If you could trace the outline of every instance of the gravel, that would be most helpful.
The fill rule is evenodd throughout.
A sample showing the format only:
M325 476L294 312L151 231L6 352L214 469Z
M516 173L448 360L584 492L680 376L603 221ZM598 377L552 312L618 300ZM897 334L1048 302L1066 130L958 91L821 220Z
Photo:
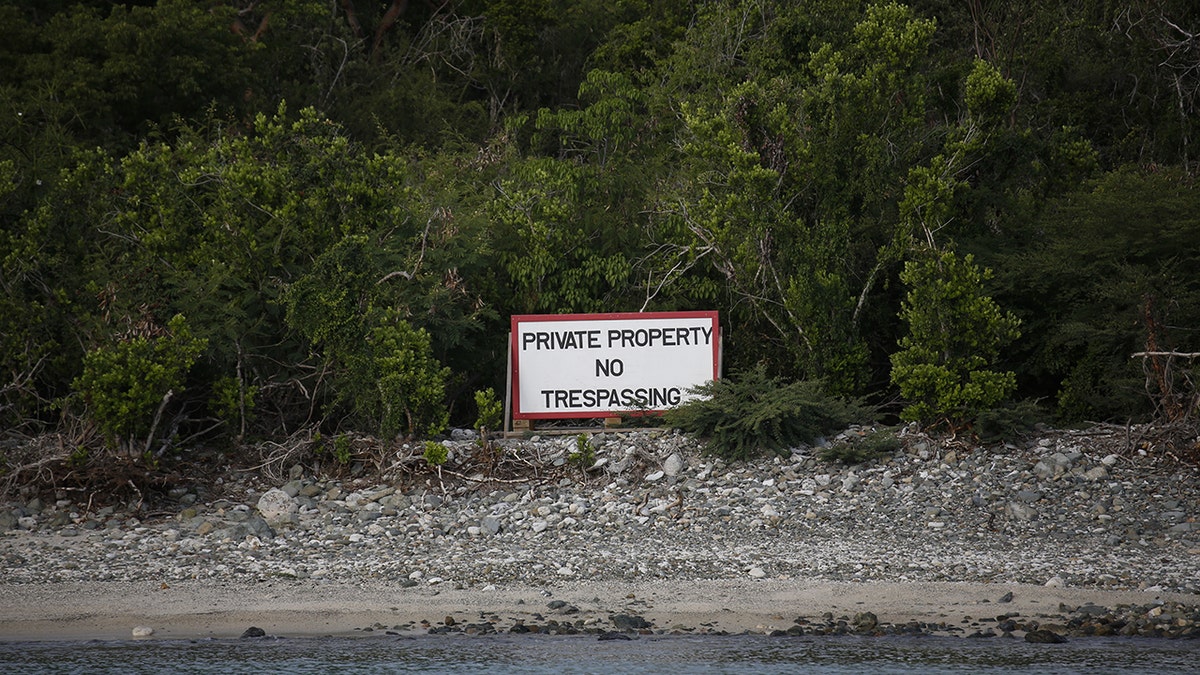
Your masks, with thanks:
M822 446L867 434L869 429L851 428L837 438L751 463L728 463L705 454L695 440L674 432L655 430L588 432L585 447L575 434L495 441L507 464L525 466L523 475L485 476L471 458L480 445L461 430L444 443L451 459L438 472L430 467L415 473L398 458L421 456L421 447L402 446L393 465L409 469L356 480L308 476L304 466L291 467L290 480L272 481L259 474L229 474L222 481L223 498L207 498L204 485L173 490L169 507L150 513L122 508L89 509L79 501L31 499L0 504L0 584L101 581L265 580L384 580L408 586L484 589L498 583L551 584L573 579L601 581L724 579L777 579L993 582L1200 594L1200 487L1195 468L1136 451L1123 428L1044 432L1036 441L983 448L959 441L926 437L912 427L897 430L902 448L877 460L850 466L820 460ZM595 462L581 469L578 451L590 448Z

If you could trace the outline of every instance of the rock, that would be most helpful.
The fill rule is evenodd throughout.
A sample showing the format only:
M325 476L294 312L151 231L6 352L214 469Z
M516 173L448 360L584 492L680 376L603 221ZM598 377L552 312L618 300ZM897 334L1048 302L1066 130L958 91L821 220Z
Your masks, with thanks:
M256 516L252 516L242 523L248 533L263 539L271 539L275 537L275 532L265 519ZM277 520L284 523L286 518L281 518ZM293 515L289 514L286 519L290 519Z
M18 517L10 510L0 511L0 532L15 529L18 527Z
M685 464L683 458L678 452L674 452L667 457L663 464L662 468L665 474L670 477L677 477L684 468Z
M277 521L298 512L298 503L295 498L280 488L274 488L261 495L256 506L259 512L266 521Z
M610 621L617 629L623 631L634 631L652 628L652 624L647 621L644 617L638 615L622 614L609 616Z
M644 480L648 482L654 482L664 478L665 472L661 470L647 474L644 479Z
M760 579L766 577L766 572L762 568L758 567L753 567L748 570L748 573L751 578Z
M1047 479L1053 476L1055 472L1054 466L1050 463L1044 460L1041 460L1036 463L1032 469L1032 472L1041 479Z
M259 627L251 626L242 633L240 637L244 639L261 638L266 636L265 631Z
M1048 644L1059 644L1067 642L1067 638L1059 634L1047 629L1036 629L1025 634L1025 641L1029 643Z
M1020 521L1027 522L1035 520L1038 516L1038 512L1033 507L1021 502L1012 501L1007 504L1006 511L1009 516Z
M482 518L479 526L482 532L491 535L496 535L501 529L501 523L500 519L494 516L487 516Z
M136 638L140 638L152 636L155 632L153 628L149 626L140 625L133 628L132 631L132 637Z
M1014 596L1012 591L1007 592L996 601L999 603L1007 603L1012 601Z
M852 622L855 628L860 631L870 631L875 629L878 624L877 616L871 612L860 612L855 615Z

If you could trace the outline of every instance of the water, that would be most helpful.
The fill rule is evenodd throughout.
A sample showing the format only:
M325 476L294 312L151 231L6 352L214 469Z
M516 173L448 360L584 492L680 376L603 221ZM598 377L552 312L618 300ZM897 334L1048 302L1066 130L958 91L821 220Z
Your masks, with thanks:
M41 673L472 673L522 673L556 675L614 673L628 674L689 673L864 673L1122 673L1195 673L1200 671L1200 641L1088 638L1057 645L1037 645L1001 638L982 640L928 637L865 638L857 637L674 636L641 637L630 641L599 641L593 636L451 636L263 639L253 640L151 640L0 643L0 672L7 674Z

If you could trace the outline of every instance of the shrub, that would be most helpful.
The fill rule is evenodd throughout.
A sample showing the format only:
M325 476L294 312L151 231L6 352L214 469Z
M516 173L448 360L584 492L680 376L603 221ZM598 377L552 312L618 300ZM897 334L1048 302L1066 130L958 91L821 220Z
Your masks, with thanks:
M568 455L568 462L582 470L585 470L595 464L595 451L587 434L577 434L575 441L576 450Z
M981 411L974 421L973 430L976 436L985 443L998 442L1030 434L1038 422L1049 419L1049 413L1041 408L1036 401L1026 400L1019 400Z
M666 412L665 419L669 424L686 432L707 439L707 451L729 460L746 460L765 450L778 452L857 422L865 421L871 414L861 401L844 399L826 394L818 381L800 381L786 384L767 375L765 367L760 365L736 378L713 381L690 390L696 397Z
M333 454L334 458L339 464L344 465L349 464L353 454L350 437L344 434L339 434L333 438Z
M853 436L824 448L818 453L821 459L828 462L839 462L845 464L858 464L873 460L896 452L901 446L900 440L891 430L875 430L863 436Z
M903 302L901 317L909 326L909 333L899 341L900 350L892 355L892 380L909 403L900 414L903 419L958 427L1008 397L1017 388L1013 371L998 371L990 369L1003 347L1017 338L1019 322L1013 314L1003 312L984 291L983 286L991 271L979 269L970 255L961 258L950 251L930 251L920 259L908 262L900 278L910 288Z
M423 457L430 467L440 467L448 461L449 457L449 452L446 447L439 443L434 441L426 441L424 445Z
M449 369L444 367L432 356L431 339L425 329L415 329L403 320L376 327L371 337L374 354L374 370L378 374L377 393L382 432L386 437L402 431L411 436L430 436L440 432L448 425L448 412L445 405L445 383L449 375Z
M486 440L489 431L497 430L502 422L503 409L502 404L497 398L495 391L491 387L474 392L474 398L477 408L478 414L475 426L481 440Z
M186 374L206 347L207 341L193 336L183 315L175 315L158 335L137 335L93 350L85 354L82 373L72 384L88 408L88 414L112 446L133 450L135 442L145 439L147 446L155 433L159 414L172 397L181 392Z

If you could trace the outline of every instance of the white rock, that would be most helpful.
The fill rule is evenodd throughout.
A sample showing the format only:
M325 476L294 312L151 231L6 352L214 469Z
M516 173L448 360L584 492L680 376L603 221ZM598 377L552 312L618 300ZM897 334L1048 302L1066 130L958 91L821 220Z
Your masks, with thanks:
M1051 588L1060 588L1065 586L1065 580L1060 576L1054 576L1045 582L1044 587Z
M766 572L762 568L758 567L751 567L748 572L749 576L756 579L760 579L766 577Z
M142 626L137 626L132 629L132 636L136 638L152 636L155 632L152 627L141 625Z
M684 460L679 453L674 452L665 460L662 467L664 472L667 476L675 477L682 471L685 466Z
M657 481L664 477L665 472L660 470L646 475L644 479L648 482L652 482Z
M269 522L278 520L298 512L298 501L279 488L273 488L262 495L258 501L257 508L262 517Z

